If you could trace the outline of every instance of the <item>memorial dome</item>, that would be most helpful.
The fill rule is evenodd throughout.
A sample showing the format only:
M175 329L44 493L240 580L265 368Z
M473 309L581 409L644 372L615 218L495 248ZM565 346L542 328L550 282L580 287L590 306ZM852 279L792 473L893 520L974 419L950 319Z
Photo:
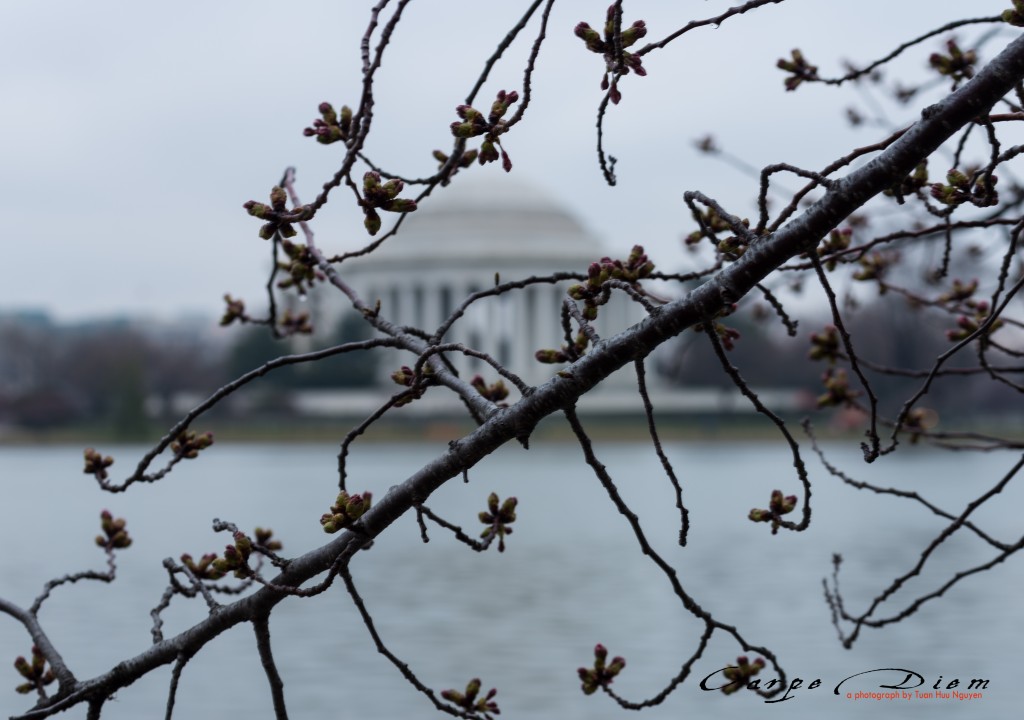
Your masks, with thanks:
M386 241L382 247L360 262L352 264L353 269L380 265L418 267L463 265L488 266L494 272L529 263L535 271L584 270L587 265L604 254L602 246L574 216L542 189L510 176L478 179L467 173L456 177L448 187L440 187L421 202L420 209L408 216L397 236Z
M497 275L504 281L546 276L562 271L585 273L590 264L607 253L600 242L567 210L548 193L515 177L480 178L468 171L421 202L419 209L405 218L400 231L368 255L345 260L338 270L370 308L379 304L381 316L399 326L417 327L431 333L449 318L467 296L493 286ZM561 324L561 309L570 281L536 283L473 304L451 326L443 339L480 350L516 372L529 384L538 384L550 378L554 367L535 360L536 350L560 346L565 336ZM600 333L610 333L633 323L638 309L621 296L604 307L596 327ZM391 387L390 372L411 361L408 353L393 349L378 352L381 385ZM486 370L483 360L451 351L446 357L464 378ZM315 323L334 328L347 303L319 301ZM384 212L385 227L391 218ZM413 196L408 188L402 197Z

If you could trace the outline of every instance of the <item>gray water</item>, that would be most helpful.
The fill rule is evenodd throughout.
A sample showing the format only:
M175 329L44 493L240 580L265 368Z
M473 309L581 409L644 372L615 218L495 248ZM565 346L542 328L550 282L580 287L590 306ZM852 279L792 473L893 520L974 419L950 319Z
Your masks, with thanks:
M474 535L489 492L519 497L518 518L506 552L474 553L434 526L425 546L413 517L404 517L352 563L352 572L386 642L430 687L462 689L472 676L497 689L503 718L811 718L922 717L1007 718L1017 716L1019 644L1024 635L1024 577L1018 557L967 580L902 623L865 632L851 651L840 647L820 588L834 551L846 557L842 579L849 610L857 612L896 575L912 567L924 547L947 524L912 502L852 490L827 475L811 457L814 517L809 532L771 535L769 527L746 520L750 508L766 506L771 489L799 492L788 451L781 443L671 444L667 448L684 486L692 523L689 545L680 549L674 495L651 448L641 444L597 444L597 452L644 523L653 546L674 564L686 589L721 621L738 626L750 642L773 648L789 674L805 682L790 700L769 705L749 691L728 696L699 689L699 679L735 661L742 649L718 635L687 681L661 705L634 716L600 693L586 698L580 691L575 668L591 664L597 641L629 662L613 687L632 701L651 697L673 677L696 643L700 629L674 598L663 574L641 555L632 533L571 444L505 448L470 471L470 483L448 482L427 504ZM0 543L0 596L27 606L47 579L67 572L103 567L103 556L92 543L103 507L126 519L135 544L122 554L115 584L88 582L55 590L40 619L78 678L92 677L150 644L150 613L166 584L162 558L222 550L228 538L209 529L215 516L243 527L270 526L285 543L284 554L298 554L326 540L317 521L336 495L336 447L328 445L217 445L158 484L115 495L102 494L82 471L80 447L0 448ZM438 714L375 650L340 582L323 596L282 602L271 616L272 639L293 719L335 717L382 718L429 717ZM217 638L183 672L174 717L201 719L274 717L251 631L241 626ZM914 489L954 512L997 480L1017 459L1008 454L964 455L912 449L865 467L856 448L831 448L834 459L858 478ZM893 673L849 681L838 697L831 690L849 675L880 668L907 668L925 677L924 691L939 680L987 678L982 700L846 700L844 690L870 690L902 680ZM372 490L378 497L439 450L429 445L377 444L353 449L350 490ZM107 720L162 717L170 669L165 667L120 692L103 710ZM0 614L0 710L4 716L26 711L32 702L12 692L19 679L10 663L31 646L20 626ZM962 532L933 558L935 568L907 590L928 592L955 572L992 558L992 549ZM1020 481L976 513L987 529L1006 542L1020 537ZM165 615L167 635L181 631L205 614L205 604L178 598ZM106 448L122 478L137 461L141 447ZM897 610L913 597L902 592L886 608ZM84 707L61 716L84 719Z

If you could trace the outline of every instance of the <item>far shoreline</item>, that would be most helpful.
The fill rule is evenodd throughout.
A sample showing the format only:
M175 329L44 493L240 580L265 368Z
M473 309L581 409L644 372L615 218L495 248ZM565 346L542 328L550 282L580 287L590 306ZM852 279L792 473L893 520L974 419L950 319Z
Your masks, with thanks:
M213 432L215 441L242 444L268 443L283 444L310 444L340 443L360 421L352 418L332 421L315 421L288 418L284 419L240 422L228 419L197 423L192 429ZM174 423L170 421L164 425L151 421L128 432L103 423L42 429L0 428L0 447L40 447L64 445L156 445ZM656 429L661 441L667 443L705 442L719 444L734 442L776 442L785 440L774 424L757 417L714 416L710 417L658 417ZM419 418L413 421L387 419L379 421L356 439L356 443L440 443L462 438L475 428L470 422L443 418L427 419ZM583 418L588 433L595 441L634 443L652 441L644 416ZM559 416L543 419L531 436L531 442L574 444L575 439L567 424ZM823 440L863 441L865 427L838 427L827 417L820 417L814 425L815 436ZM962 429L966 433L996 434L1018 440L1024 439L1024 427L992 421L979 422ZM785 418L790 431L799 443L808 439L800 425L802 417ZM913 444L912 437L903 435L900 443ZM880 433L883 443L887 442L888 434L883 427Z

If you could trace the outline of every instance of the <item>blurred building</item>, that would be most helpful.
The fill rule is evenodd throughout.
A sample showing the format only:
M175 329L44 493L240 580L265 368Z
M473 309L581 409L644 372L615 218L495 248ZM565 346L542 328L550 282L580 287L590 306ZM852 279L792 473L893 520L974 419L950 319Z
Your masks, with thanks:
M589 264L612 252L552 196L537 187L509 177L488 181L461 177L423 202L419 210L406 218L400 232L368 256L351 259L340 265L342 275L371 307L379 300L382 315L392 322L434 332L472 293L492 287L496 283L550 275L558 271L585 273ZM561 308L567 287L576 281L539 283L473 303L442 338L486 353L531 385L542 384L563 366L539 363L534 356L537 349L558 348L565 342L561 322ZM596 327L601 336L613 335L643 318L643 308L617 292L600 311ZM329 287L314 300L314 313L318 327L338 327L345 312L352 313L346 298ZM378 382L389 392L395 388L389 375L403 365L412 365L416 358L407 352L389 350L379 353ZM480 373L488 383L499 377L483 360L451 351L445 355L465 379ZM353 392L339 393L334 397L312 390L297 397L300 408L352 407ZM634 383L631 370L612 377L601 386L605 391ZM427 409L457 400L428 397L414 404Z

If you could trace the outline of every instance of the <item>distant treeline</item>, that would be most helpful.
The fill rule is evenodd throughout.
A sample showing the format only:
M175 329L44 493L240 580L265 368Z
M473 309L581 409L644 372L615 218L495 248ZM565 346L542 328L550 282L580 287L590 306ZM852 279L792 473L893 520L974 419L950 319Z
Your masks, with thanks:
M201 324L189 331L176 326L174 333L135 319L64 325L53 323L42 315L0 316L0 428L46 429L87 424L100 424L122 438L140 437L149 432L151 423L168 421L180 410L174 398L206 396L233 378L283 354L296 352L295 342L275 340L265 326L222 329L224 340L213 342ZM342 356L314 364L283 367L260 379L263 405L280 406L273 398L294 387L363 387L374 380L373 356L363 353ZM311 349L358 338L364 324L347 321L333 333L306 343ZM233 412L230 402L220 413Z
M138 320L108 321L63 327L37 315L0 315L0 428L46 429L97 423L123 438L139 437L175 418L182 410L180 400L205 397L226 382L278 356L366 338L366 323L349 314L334 331L314 338L275 340L264 325L222 329L213 337L202 326L171 332ZM849 328L868 377L886 406L879 409L892 416L924 380L920 372L930 370L937 356L949 347L942 318L916 311L908 304L903 312L894 312L891 304L862 307L850 315ZM800 389L816 395L822 392L821 376L826 366L808 359L810 335L828 324L826 316L812 324L803 319L795 337L788 336L773 315L754 322L748 313L727 318L740 335L728 357L751 386ZM244 406L227 403L217 412L241 417L288 415L290 390L298 388L345 388L370 386L381 376L375 364L380 356L372 352L347 354L319 362L279 368L262 378ZM942 414L955 413L958 418L1012 414L1018 410L1018 397L979 376L937 379L924 405ZM691 388L727 386L731 383L702 334L691 329L661 349L653 365L666 383ZM907 370L906 376L896 377L872 371L874 365ZM975 358L966 354L948 367L968 367Z

